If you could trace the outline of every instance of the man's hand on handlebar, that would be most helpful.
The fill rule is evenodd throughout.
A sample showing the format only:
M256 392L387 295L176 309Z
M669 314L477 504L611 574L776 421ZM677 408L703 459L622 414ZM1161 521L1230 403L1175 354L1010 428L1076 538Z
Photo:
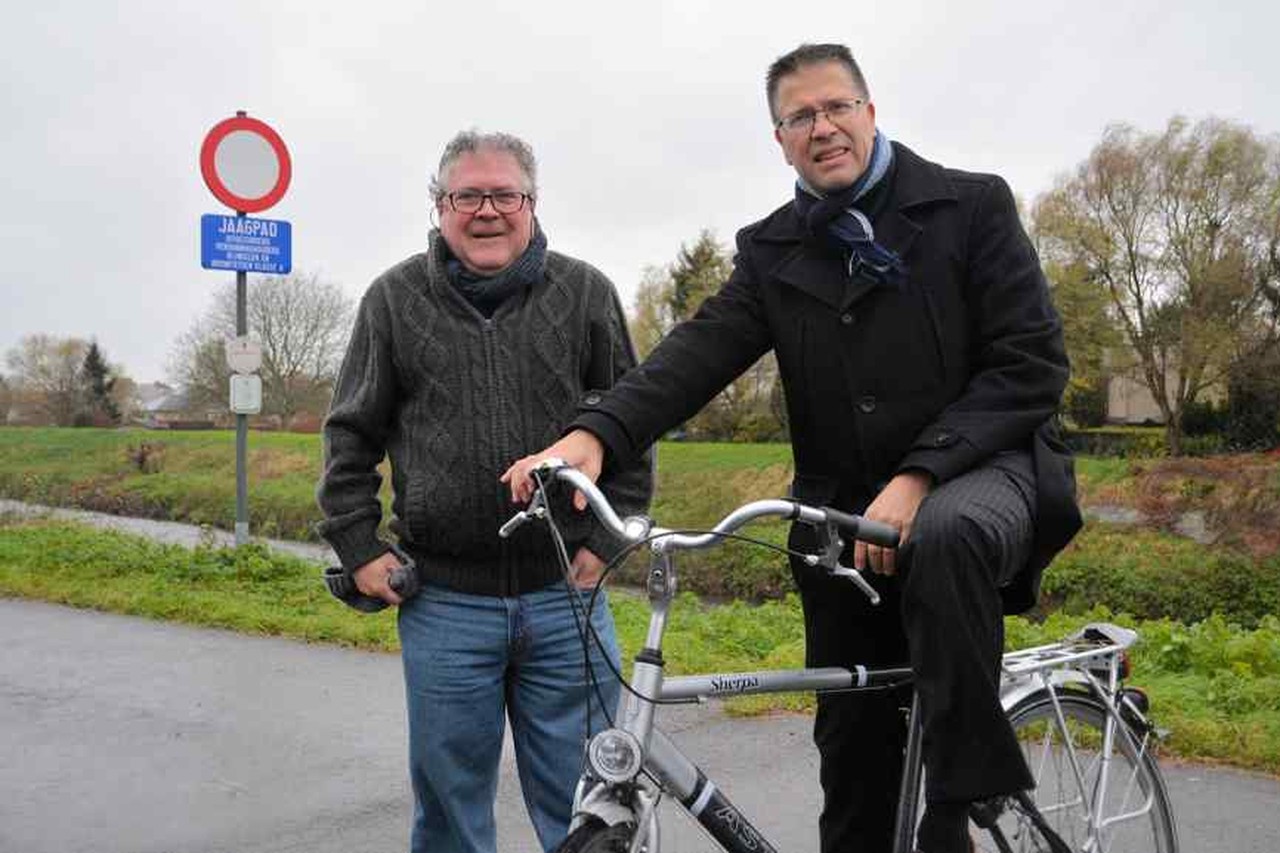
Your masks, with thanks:
M531 499L534 489L530 471L547 458L559 458L583 473L593 482L597 481L602 471L604 458L604 447L596 436L584 430L574 430L543 451L525 457L512 464L500 478L501 482L508 484L513 503L524 504ZM574 507L580 511L585 510L587 506L586 498L579 492L574 493Z
M909 470L899 474L892 479L866 509L863 518L887 524L899 530L899 543L905 543L910 535L913 523L921 503L931 490L933 484L932 475L920 470ZM859 540L854 547L854 566L860 571L869 568L877 574L892 575L896 573L896 551Z

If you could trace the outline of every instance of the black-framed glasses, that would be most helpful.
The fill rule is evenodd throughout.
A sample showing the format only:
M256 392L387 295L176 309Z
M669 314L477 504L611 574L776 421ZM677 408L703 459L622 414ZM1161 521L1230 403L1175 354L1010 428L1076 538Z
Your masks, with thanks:
M854 98L829 101L819 108L810 108L802 109L780 119L775 123L775 127L784 133L793 134L806 134L811 132L819 114L825 114L830 122L837 123L852 116L866 101L861 98Z
M466 214L475 214L482 208L485 200L489 200L494 210L500 214L512 214L521 211L528 200L532 199L531 195L520 191L508 190L485 192L464 189L448 193L445 197L455 212Z

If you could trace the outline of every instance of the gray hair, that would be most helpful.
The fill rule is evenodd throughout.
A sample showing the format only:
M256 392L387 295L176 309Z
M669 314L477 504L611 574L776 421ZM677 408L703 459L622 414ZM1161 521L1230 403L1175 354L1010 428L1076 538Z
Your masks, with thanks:
M486 150L508 153L514 158L524 177L526 193L536 198L537 192L536 178L537 170L536 158L530 145L523 140L511 134L500 132L483 132L473 129L459 132L446 146L440 160L437 172L430 178L429 191L434 202L438 205L447 192L448 173L459 158L464 155Z
M863 98L869 98L869 92L865 79L849 48L840 44L803 44L792 51L778 58L770 65L766 77L766 93L771 117L774 121L778 121L776 98L781 79L798 71L801 67L828 62L835 62L841 64L849 71L855 87Z

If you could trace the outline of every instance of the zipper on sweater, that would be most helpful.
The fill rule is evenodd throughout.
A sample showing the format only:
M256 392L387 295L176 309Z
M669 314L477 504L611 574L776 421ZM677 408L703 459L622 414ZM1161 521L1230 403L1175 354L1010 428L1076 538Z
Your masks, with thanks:
M500 451L501 394L498 385L498 378L496 344L496 324L492 317L483 318L481 328L484 345L487 392L489 396L490 416L489 426L490 434L491 462L496 470L502 470L502 460L496 458ZM504 567L506 575L502 582L501 594L505 596L514 595L517 588L516 579L516 566L512 563Z

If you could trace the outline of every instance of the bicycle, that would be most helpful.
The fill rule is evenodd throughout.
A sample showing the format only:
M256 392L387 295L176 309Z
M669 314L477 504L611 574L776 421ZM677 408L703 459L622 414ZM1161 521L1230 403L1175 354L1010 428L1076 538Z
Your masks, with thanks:
M772 516L817 526L824 533L822 554L801 555L807 563L854 582L874 604L880 597L857 571L839 564L845 535L888 547L897 546L897 530L864 518L787 499L753 501L732 511L707 532L677 531L660 528L644 515L620 519L601 491L584 474L558 460L547 460L533 473L537 488L528 507L502 526L502 537L532 519L545 521L560 541L544 492L557 479L582 493L600 522L630 544L613 564L637 547L647 544L652 555L646 583L651 612L644 648L634 658L630 681L617 674L625 687L615 717L585 745L584 772L576 791L570 832L557 853L659 853L658 804L664 795L676 799L721 848L732 853L773 853L774 848L654 720L661 704L705 701L711 698L776 692L880 689L912 683L911 668L815 668L665 677L661 643L676 584L675 552L718 546L751 520ZM1036 783L1031 791L975 804L970 813L971 836L978 851L1071 853L1178 852L1178 840L1171 804L1153 750L1160 735L1147 716L1148 701L1140 690L1123 685L1128 673L1126 650L1139 638L1134 631L1099 622L1058 643L1009 652L1003 656L1001 698L1008 719L1018 735ZM918 696L912 695L896 826L894 853L912 851L923 786Z

